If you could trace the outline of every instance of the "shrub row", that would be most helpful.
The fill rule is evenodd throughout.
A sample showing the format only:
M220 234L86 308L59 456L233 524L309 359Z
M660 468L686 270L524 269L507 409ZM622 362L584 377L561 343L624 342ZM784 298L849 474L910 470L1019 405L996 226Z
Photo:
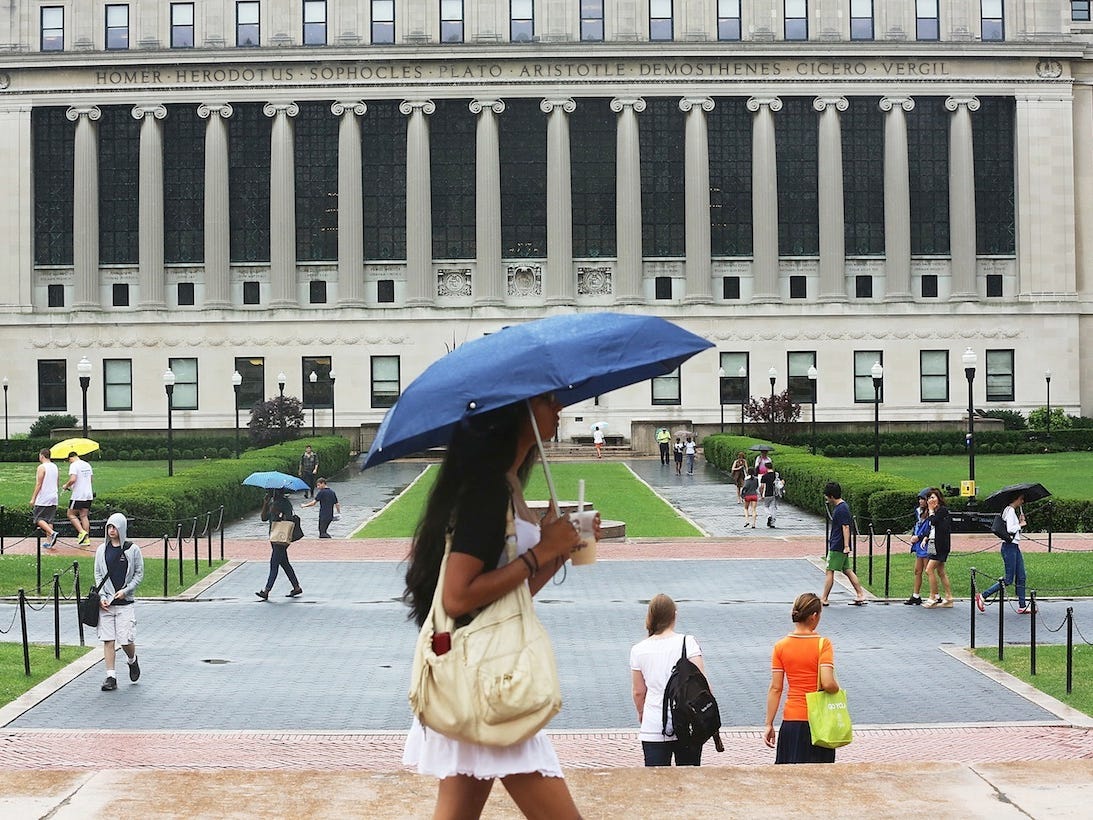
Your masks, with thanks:
M777 444L772 455L773 463L786 482L785 498L789 504L820 515L827 515L822 489L828 481L838 481L863 533L871 523L877 532L908 532L911 527L911 514L917 504L917 495L921 488L906 478L867 469L822 455L810 455L807 448ZM1027 505L1025 509L1029 531L1082 532L1093 531L1093 501L1053 497L1043 502ZM706 460L727 473L737 452L743 450L749 453L749 461L753 462L756 453L749 448L760 441L750 438L719 434L705 438L703 448ZM965 510L969 499L950 497L945 501L952 510Z
M251 472L275 470L293 475L297 473L301 449L297 442L287 442L243 453L240 459L231 458L210 460L194 466L175 476L143 480L108 493L97 494L91 516L96 520L105 519L111 512L120 511L134 520L129 532L141 536L174 535L176 521L188 520L224 505L224 520L233 520L259 507L263 497L262 489L242 486L242 482ZM309 440L318 456L322 471L330 475L340 470L350 461L349 443L345 438L329 436ZM1 525L5 533L26 533L29 527L30 506L20 505L6 510Z
M1093 430L1086 429L1057 430L1048 435L1042 431L977 431L975 435L977 452L997 454L1027 454L1048 452L1087 451L1093 450ZM957 455L966 452L965 434L959 431L885 433L880 436L880 451L882 455L894 456ZM816 452L831 457L865 457L873 454L873 437L860 433L823 433L816 436ZM785 437L785 443L808 450L812 439L808 433L794 433Z
M167 460L166 438L164 434L148 435L133 434L105 437L100 441L101 449L87 457L91 460L137 460ZM230 458L235 452L235 435L203 435L193 436L187 435L175 437L173 448L175 459ZM39 450L49 448L58 442L49 438L39 437L10 440L0 444L0 461L11 462L37 462ZM245 432L240 440L240 449L246 449L248 442Z

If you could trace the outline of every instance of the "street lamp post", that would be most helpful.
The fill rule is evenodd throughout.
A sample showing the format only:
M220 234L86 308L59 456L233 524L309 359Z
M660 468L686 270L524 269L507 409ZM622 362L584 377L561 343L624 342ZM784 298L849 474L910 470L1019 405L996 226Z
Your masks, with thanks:
M234 371L231 377L231 382L233 387L234 397L235 438L235 456L237 460L240 456L239 413L239 396L242 380L242 376L238 371Z
M879 412L880 394L883 383L883 367L878 361L871 367L871 373L875 396L874 401L874 472L879 472Z
M719 368L718 374L719 380L719 393L720 415L720 432L724 434L724 406L725 402L726 376L724 368ZM5 380L5 392L6 390L6 378Z
M176 379L175 375L169 367L163 374L163 382L167 398L167 441L168 463L168 475L173 477L173 395Z
M1051 432L1051 412L1050 395L1051 373L1050 369L1045 371L1046 393L1046 407L1047 411L1046 422L1046 437L1050 440ZM5 378L5 392L7 390Z
M969 346L962 356L962 360L968 385L968 432L966 437L969 465L969 479L974 485L975 477L975 470L974 411L973 384L976 372L977 356Z
M807 372L807 376L811 384L810 394L811 402L811 434L810 453L814 455L816 451L815 447L816 433L816 411L818 371L814 365L810 365Z
M9 440L8 417L8 397L9 381L7 377L4 377L2 381L4 400L4 416L5 438L5 444Z
M336 376L335 372L332 368L329 372L330 385L331 411L331 434L332 436L336 434L335 419L335 393L334 389Z
M772 366L768 372L771 390L769 411L770 417L768 436L772 443L774 439L774 414L775 384L777 379L778 373L776 368Z
M285 422L283 405L284 391L287 378L283 371L278 374L277 378L279 389L279 397L278 408L280 420L280 441L284 443L285 437Z
M743 365L739 368L737 376L739 381L741 408L741 436L745 436L745 410L748 396L747 379L747 370Z
M83 437L87 439L88 433L87 392L89 387L92 369L92 365L86 357L82 357L77 366L79 381L82 393L82 421Z
M316 372L312 371L309 375L308 379L311 386L312 421L312 437L314 438L316 434L316 404L315 387L318 378Z

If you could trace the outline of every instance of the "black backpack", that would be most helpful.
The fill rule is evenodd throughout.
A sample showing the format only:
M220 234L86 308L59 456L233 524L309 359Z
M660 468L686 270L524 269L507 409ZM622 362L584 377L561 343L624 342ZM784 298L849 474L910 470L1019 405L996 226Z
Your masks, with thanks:
M686 657L686 636L684 636L680 659L674 667L665 687L662 709L662 733L668 737L668 717L671 713L675 737L685 745L701 746L712 737L718 753L725 749L719 736L721 720L717 703L710 691L707 679L699 668Z

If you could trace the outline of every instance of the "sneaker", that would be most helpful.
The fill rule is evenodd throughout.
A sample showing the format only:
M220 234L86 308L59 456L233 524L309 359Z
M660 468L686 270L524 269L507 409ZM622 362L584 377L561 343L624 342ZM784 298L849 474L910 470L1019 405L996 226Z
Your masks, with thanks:
M750 527L752 525L748 522L745 522L743 526L746 528Z
M128 664L129 670L129 681L136 682L140 677L141 672L138 659L134 657L133 661Z
M952 599L939 600L937 606L940 608L953 608L954 604Z
M77 538L77 544L83 546L88 546L90 542L89 532L80 532Z
M933 608L938 606L940 602L939 600L933 598L929 598L924 600L921 605L925 608Z
M106 678L101 686L101 691L113 691L117 689L117 682L115 676L108 676Z
M906 605L914 605L912 606L922 605L923 602L920 596L917 596L912 594L907 600L903 602L905 606Z
M43 544L43 548L47 550L51 550L55 548L55 546L57 539L57 535L54 531L53 535L49 536Z
M255 592L258 597L264 601L268 600L268 591L263 589Z
M285 597L296 597L302 594L303 590L299 587L295 587L287 593Z
M974 599L975 605L978 610L982 613L985 612L985 601L981 593L977 592Z
M1034 614L1035 611L1033 605L1027 605L1018 608L1017 612L1019 615Z

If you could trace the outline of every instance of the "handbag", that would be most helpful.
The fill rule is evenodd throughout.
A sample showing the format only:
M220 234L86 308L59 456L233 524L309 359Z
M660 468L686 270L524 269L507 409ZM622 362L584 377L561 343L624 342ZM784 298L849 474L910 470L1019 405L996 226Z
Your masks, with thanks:
M97 627L100 621L101 607L101 599L99 594L102 587L109 576L107 574L99 584L91 588L87 594L79 603L79 616L82 623L90 627Z
M280 544L288 544L295 540L293 537L295 528L294 523L291 519L279 521L273 523L270 528L270 542Z
M304 536L304 532L302 528L301 521L298 515L292 515L291 520L293 527L291 541L294 542L301 540Z
M1005 543L1012 543L1013 539L1013 534L1009 532L1008 527L1001 513L999 513L994 518L991 525L991 532Z
M817 691L806 693L809 726L812 745L824 748L835 749L849 744L853 739L851 719L848 708L846 692L842 688L836 693L829 693L821 689L819 663L817 669ZM821 655L825 638L820 638L819 649Z
M451 550L452 530L449 526L438 579L429 613L420 631L414 654L409 694L409 706L422 725L448 737L481 745L505 747L524 741L544 727L561 708L561 693L554 654L548 634L535 614L528 584L524 583L479 611L468 624L456 628L442 601L445 572ZM506 551L510 562L517 558L514 516L510 506L506 529Z

